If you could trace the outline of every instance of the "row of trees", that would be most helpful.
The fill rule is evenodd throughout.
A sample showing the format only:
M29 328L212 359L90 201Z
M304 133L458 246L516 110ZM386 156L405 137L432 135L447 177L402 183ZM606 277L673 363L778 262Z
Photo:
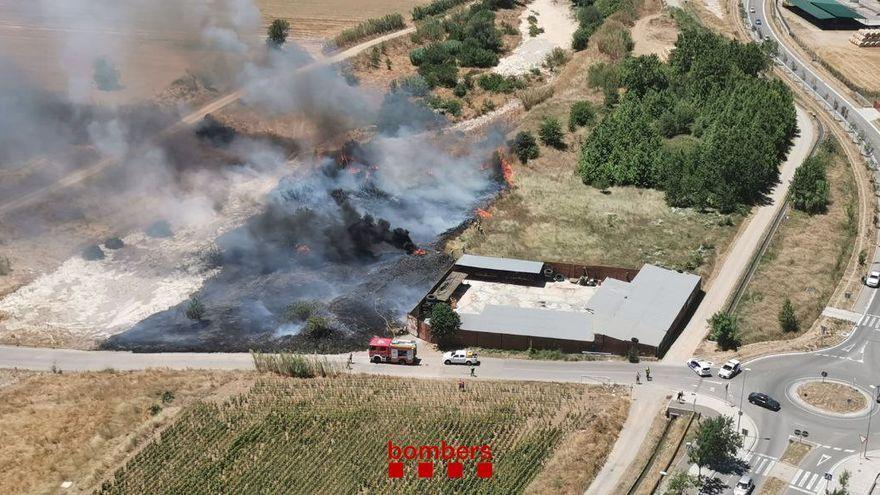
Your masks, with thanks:
M778 165L790 146L796 127L792 95L782 82L758 77L768 67L768 59L757 45L730 41L707 31L690 29L681 33L668 63L663 63L655 56L630 57L622 61L617 68L597 75L608 93L617 94L616 84L626 89L622 100L604 119L584 143L579 162L579 171L585 183L604 188L614 184L664 189L669 205L684 207L710 207L729 212L741 204L751 205L762 197L778 178ZM606 103L613 107L616 97L606 95Z
M725 312L718 312L709 319L710 329L710 339L716 342L721 350L737 350L742 344L742 334L739 328L738 320L736 316ZM798 320L792 303L790 299L786 298L783 302L782 306L778 314L778 320L781 330L786 333L795 332L800 331L800 324Z
M794 208L812 215L826 212L830 199L830 187L827 177L826 170L836 147L833 141L825 140L817 153L807 158L796 171L790 187L790 201Z

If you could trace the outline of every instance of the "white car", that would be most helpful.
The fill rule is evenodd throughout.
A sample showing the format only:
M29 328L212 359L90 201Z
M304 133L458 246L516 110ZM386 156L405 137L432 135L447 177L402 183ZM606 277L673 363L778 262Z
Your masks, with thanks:
M702 377L712 376L711 371L711 363L706 362L697 360L692 358L685 363L690 368L697 374Z
M865 284L869 287L876 288L880 287L880 271L872 271L866 278Z
M756 11L754 7L750 7L749 12L751 13L755 13Z
M743 475L739 480L735 486L733 492L734 495L749 495L754 491L755 486L751 478L747 475Z
M732 359L723 365L719 370L718 375L720 378L731 379L742 371L740 360Z
M445 365L455 364L474 365L479 365L480 361L476 352L469 350L457 350L444 353L443 356L443 361Z

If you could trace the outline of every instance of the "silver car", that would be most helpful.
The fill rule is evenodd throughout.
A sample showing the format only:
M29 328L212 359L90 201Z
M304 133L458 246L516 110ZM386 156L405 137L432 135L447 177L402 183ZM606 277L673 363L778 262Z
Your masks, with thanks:
M749 495L754 491L755 486L752 480L749 475L743 475L736 484L733 491L733 495Z
M880 287L880 271L871 271L866 278L865 282L868 287L876 288Z

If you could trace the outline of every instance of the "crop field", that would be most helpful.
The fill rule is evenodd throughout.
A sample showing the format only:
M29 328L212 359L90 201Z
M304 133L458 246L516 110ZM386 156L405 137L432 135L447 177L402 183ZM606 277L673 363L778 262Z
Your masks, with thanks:
M343 377L301 380L276 378L258 381L248 392L221 403L200 403L181 413L178 420L103 483L100 493L392 493L522 493L545 465L555 476L578 476L576 486L561 478L553 484L571 493L581 493L595 475L612 446L626 415L629 403L622 389L566 384L470 381L462 392L455 381L418 380L356 375ZM434 477L421 479L416 474L416 460L405 461L403 478L388 478L389 441L397 446L441 445L441 441L456 446L489 445L493 470L490 478L478 478L474 460L463 460L463 477L448 479L443 461L434 461ZM571 455L570 444L575 443L582 450Z
M267 25L273 18L285 18L291 21L291 35L295 38L331 38L339 32L369 18L381 17L393 13L401 13L409 23L410 13L414 6L425 4L429 0L364 0L356 3L346 0L304 0L293 2L285 0L256 0L256 4L260 10Z

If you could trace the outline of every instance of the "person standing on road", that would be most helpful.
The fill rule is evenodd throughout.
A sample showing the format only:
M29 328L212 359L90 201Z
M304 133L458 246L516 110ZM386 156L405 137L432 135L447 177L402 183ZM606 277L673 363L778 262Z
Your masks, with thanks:
M650 367L646 367L645 373L646 379L646 381L651 381L650 371Z
M637 370L636 377L636 384L640 384L640 374Z

